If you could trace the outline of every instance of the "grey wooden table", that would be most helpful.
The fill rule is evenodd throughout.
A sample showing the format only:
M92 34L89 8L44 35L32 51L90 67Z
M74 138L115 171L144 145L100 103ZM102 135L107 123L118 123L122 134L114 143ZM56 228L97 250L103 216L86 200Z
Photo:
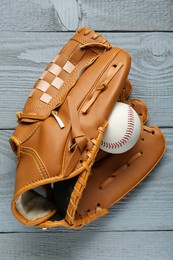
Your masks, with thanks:
M87 0L14 0L0 0L0 259L23 259L87 259L146 260L173 260L173 125L173 13L173 0L167 0ZM15 158L9 146L8 139L16 125L15 112L22 109L29 92L37 78L43 70L48 62L52 59L72 35L77 27L83 25L87 26L101 32L114 45L122 47L131 53L132 59L132 67L129 77L134 87L132 96L142 98L148 106L150 118L148 124L160 126L167 140L167 151L161 162L147 178L134 190L110 209L110 214L102 218L79 231L71 231L61 228L44 232L35 228L22 226L13 216L10 209L10 205L13 192L15 173Z

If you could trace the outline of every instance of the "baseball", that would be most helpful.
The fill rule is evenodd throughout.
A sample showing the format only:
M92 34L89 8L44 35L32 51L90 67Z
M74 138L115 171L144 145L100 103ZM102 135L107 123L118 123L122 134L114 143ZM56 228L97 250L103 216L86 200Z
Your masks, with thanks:
M117 102L108 120L109 124L104 135L100 148L100 149L109 153L116 154L124 153L125 152L129 150L135 145L139 138L141 131L141 124L140 119L138 115L134 109L130 106L126 104L119 102Z

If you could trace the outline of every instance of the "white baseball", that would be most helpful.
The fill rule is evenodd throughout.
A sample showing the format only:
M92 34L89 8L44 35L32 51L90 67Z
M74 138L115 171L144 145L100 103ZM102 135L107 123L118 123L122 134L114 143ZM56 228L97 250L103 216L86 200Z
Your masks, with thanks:
M109 152L107 153L118 154L123 153L129 150L135 145L139 138L141 131L141 123L138 115L134 109L130 106L126 104L119 102L117 102L111 113L111 114L108 120L109 124L104 135L100 148L104 151Z

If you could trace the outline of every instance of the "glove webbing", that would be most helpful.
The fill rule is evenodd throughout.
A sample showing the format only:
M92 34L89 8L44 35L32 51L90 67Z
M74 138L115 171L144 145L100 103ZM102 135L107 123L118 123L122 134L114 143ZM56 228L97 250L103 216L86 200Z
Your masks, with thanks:
M66 220L69 224L73 225L74 223L75 216L77 207L78 207L79 202L82 195L82 193L87 183L88 178L90 173L90 170L94 162L94 160L91 160L90 157L90 153L95 157L97 154L100 146L101 140L102 142L103 135L107 126L107 121L103 126L98 128L99 134L96 140L92 139L93 144L94 144L91 152L90 152L88 152L88 158L83 165L84 169L85 169L81 175L79 177L77 182L71 195L70 202L67 209Z

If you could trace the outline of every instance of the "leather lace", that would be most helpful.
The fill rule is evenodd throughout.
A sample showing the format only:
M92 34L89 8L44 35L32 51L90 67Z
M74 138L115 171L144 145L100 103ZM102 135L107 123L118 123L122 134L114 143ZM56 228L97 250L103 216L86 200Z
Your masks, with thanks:
M68 101L69 111L71 123L72 125L72 142L73 140L74 144L77 144L79 148L81 153L85 147L88 141L86 137L86 136L82 130L80 123L79 115L78 114L74 101L70 96L67 97Z
M141 152L139 152L134 155L124 164L114 172L113 173L112 175L105 179L101 185L100 184L100 189L104 189L110 182L122 172L127 169L130 165L134 161L141 157L143 153Z
M68 176L71 172L75 166L79 159L79 157L82 153L84 149L89 141L82 129L80 123L79 115L76 107L75 102L70 96L67 97L68 101L69 112L70 116L71 124L72 132L71 130L72 140L72 145L70 146L70 150L72 153L70 158L65 168L64 172L64 176Z
M84 49L88 47L97 47L106 48L104 49L108 50L112 48L109 42L105 39L99 34L89 29L85 29L84 34L84 36L86 36L90 34L90 33L94 33L93 34L91 37L92 40L97 40L99 37L103 40L100 42L93 42L87 43L81 46L81 49ZM80 33L84 28L82 27L78 29L77 32Z
M79 48L84 49L88 47L99 47L107 49L105 50L110 50L112 48L110 44L93 42L94 43L87 43L81 46L81 47Z
M86 114L89 109L96 100L102 91L103 91L107 88L109 83L118 72L123 66L123 63L119 63L118 65L113 65L110 70L107 77L101 84L96 87L96 90L90 100L86 103L82 109L82 113L85 114Z

